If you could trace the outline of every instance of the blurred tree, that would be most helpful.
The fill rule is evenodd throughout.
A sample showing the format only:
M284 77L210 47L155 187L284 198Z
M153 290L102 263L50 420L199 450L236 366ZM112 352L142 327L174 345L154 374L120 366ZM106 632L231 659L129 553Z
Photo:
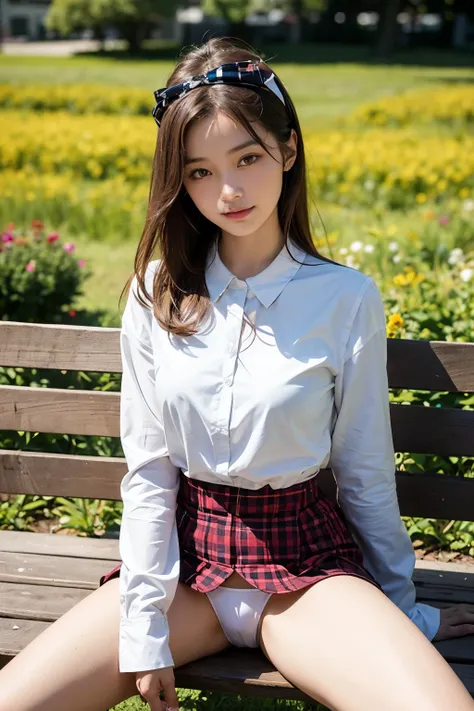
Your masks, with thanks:
M246 17L253 11L255 0L202 0L201 7L204 13L208 15L220 17L224 19L228 27L228 33L247 41L252 42L252 33L251 29L245 22Z
M377 31L377 36L375 44L375 52L378 57L385 59L389 57L393 52L396 46L397 34L399 27L397 20L398 15L402 10L402 6L406 3L402 0L384 0L380 4L379 15L379 19Z
M292 30L290 34L290 41L294 43L299 43L302 38L302 28L306 13L310 11L323 11L327 9L328 4L328 0L269 0L269 5L271 5L271 9L277 8L285 11L290 15L292 22Z
M133 54L140 49L141 43L149 26L160 23L164 18L173 16L177 8L177 0L53 0L45 18L45 26L50 30L57 30L63 35L67 35L75 29L93 29L95 36L104 37L104 27L109 26L115 27L128 44L128 51Z
M201 6L204 13L209 15L220 16L230 25L235 24L239 24L244 21L248 14L253 10L252 5L255 0L203 0Z

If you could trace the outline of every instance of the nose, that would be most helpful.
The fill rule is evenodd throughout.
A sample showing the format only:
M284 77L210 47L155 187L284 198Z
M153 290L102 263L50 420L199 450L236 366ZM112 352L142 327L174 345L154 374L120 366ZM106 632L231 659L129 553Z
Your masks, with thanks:
M241 199L243 192L242 188L232 184L231 182L224 182L221 189L221 199L225 204Z

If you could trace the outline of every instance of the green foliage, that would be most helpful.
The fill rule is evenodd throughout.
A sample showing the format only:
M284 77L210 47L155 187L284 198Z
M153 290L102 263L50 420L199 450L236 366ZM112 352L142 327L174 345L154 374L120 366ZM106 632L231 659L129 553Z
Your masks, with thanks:
M104 25L108 23L119 25L127 22L136 23L142 21L158 21L165 17L169 17L173 15L176 9L176 3L172 0L53 0L45 17L45 26L50 30L56 30L65 35L77 28L92 28Z
M203 12L208 15L215 15L220 16L229 23L242 23L251 10L251 4L252 0L202 0L202 6Z
M61 244L58 233L52 233L45 237L42 224L34 221L30 236L17 236L14 231L8 230L3 233L0 244L0 313L2 320L48 323L59 323L81 293L81 287L84 279L89 274L83 261L74 257L75 247L73 243Z
M13 530L32 530L31 526L39 519L50 519L56 522L52 530L69 529L75 531L76 535L89 536L99 536L106 532L118 532L123 506L122 502L88 499L30 495L17 495L0 504L0 529ZM99 436L81 436L77 435L3 431L0 435L0 448L12 450L45 452L80 455L116 457L124 455L118 438ZM73 389L109 392L119 392L121 379L119 374L64 371L0 367L0 385L14 385L20 387L29 387Z
M214 691L203 691L179 688L177 692L180 710L185 711L226 711L230 709L239 709L239 711L327 711L327 707L315 701L310 702L272 698L265 698L246 696ZM114 707L111 711L148 711L149 706L137 695Z

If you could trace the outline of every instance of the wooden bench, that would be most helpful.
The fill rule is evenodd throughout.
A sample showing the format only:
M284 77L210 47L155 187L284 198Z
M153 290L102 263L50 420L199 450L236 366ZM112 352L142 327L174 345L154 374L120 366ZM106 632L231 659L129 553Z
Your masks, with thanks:
M120 561L117 538L91 538L28 532L0 531L0 666L4 665L51 623L98 586L99 577ZM1 386L0 391L0 430L119 436L119 393L60 389ZM93 328L0 322L0 365L100 372L120 372L119 329ZM126 471L124 459L116 458L0 450L0 492L7 494L37 494L55 496L120 500L120 482ZM433 391L474 392L474 343L452 343L388 339L388 370L390 387ZM177 687L223 691L258 696L311 700L276 671L260 650L231 648L221 653L175 669ZM390 404L395 451L460 456L474 456L474 411L443 408ZM397 487L402 516L474 521L474 479L427 472L412 474L397 472ZM474 566L418 560L414 576L419 600L440 607L463 602L474 603ZM474 636L434 643L474 697ZM337 494L331 470L320 472L322 486L333 498Z

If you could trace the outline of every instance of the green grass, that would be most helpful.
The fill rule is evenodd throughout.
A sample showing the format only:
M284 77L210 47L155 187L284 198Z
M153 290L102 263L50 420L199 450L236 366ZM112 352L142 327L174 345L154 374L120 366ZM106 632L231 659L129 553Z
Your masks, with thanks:
M217 692L202 692L186 689L178 689L178 697L181 711L232 711L237 709L241 711L293 711L325 711L326 707L316 702L312 704L299 701L287 701L279 699L269 699L228 694ZM144 711L149 708L137 695L114 707L111 711Z
M441 63L443 55L433 55L434 66L406 66L402 64L386 65L369 64L362 61L343 61L344 54L337 48L317 48L311 44L299 50L299 64L297 52L278 47L268 47L268 56L277 55L271 64L278 66L278 74L289 89L303 126L313 129L332 125L334 120L345 115L361 103L409 89L428 86L436 82L474 81L474 69L470 67L435 66ZM102 84L139 87L150 91L150 100L154 90L163 87L174 63L169 59L131 60L121 61L114 58L93 56L65 58L43 57L17 57L0 55L0 83L39 83L44 84L89 82ZM364 57L367 51L356 47L349 56ZM399 55L398 62L408 55ZM322 63L309 63L313 54L313 61ZM290 55L296 58L292 61L288 60Z
M128 278L133 270L133 262L139 237L131 237L124 242L112 245L88 240L84 237L75 239L77 253L78 257L85 259L93 271L91 278L86 281L83 295L78 303L79 308L107 310L117 323L119 316L118 301L121 292Z

